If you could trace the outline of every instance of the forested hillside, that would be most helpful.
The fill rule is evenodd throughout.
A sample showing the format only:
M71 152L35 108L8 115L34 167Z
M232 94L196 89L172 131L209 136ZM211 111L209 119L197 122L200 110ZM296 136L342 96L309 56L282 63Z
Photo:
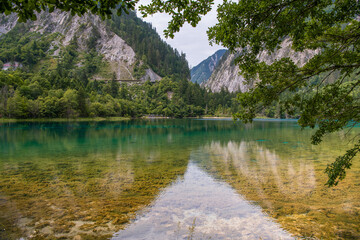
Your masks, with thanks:
M145 22L136 16L136 12L129 12L129 14L123 13L120 17L114 13L112 19L106 21L111 30L123 38L134 50L144 63L148 64L155 72L161 76L168 76L173 74L177 76L186 78L190 76L190 74L186 57L184 53L180 53L162 40L150 23Z
M31 68L37 65L43 66L44 60L53 59L55 64L62 60L58 54L74 40L78 46L74 49L78 58L74 58L74 64L80 66L84 64L86 54L92 51L92 56L97 55L101 58L102 64L96 63L98 69L93 70L88 77L95 79L110 79L114 71L118 79L141 79L145 80L149 77L153 81L161 78L149 76L149 70L153 75L168 76L173 75L179 77L189 78L190 74L185 54L181 54L163 41L152 26L138 18L135 12L123 13L120 17L115 14L110 20L102 21L99 17L88 14L81 17L59 12L51 13L41 12L36 21L29 21L25 23L16 23L16 18L12 16L0 16L0 27L4 30L10 28L9 32L5 31L0 40L0 60L4 63L18 62L28 71L37 70Z
M0 23L15 26L0 36L0 105L0 116L7 118L47 118L106 117L115 116L138 117L145 115L151 115L173 117L192 117L202 115L230 116L237 109L234 100L236 93L230 93L224 89L218 93L213 93L189 81L189 68L184 54L180 54L162 41L151 25L137 18L134 12L115 16L104 23L96 17L88 15L82 17L74 16L64 13L55 14L41 13L35 22L13 24L9 18L2 16ZM139 83L121 84L118 79L144 79ZM149 71L153 75L159 74L164 79L155 81L149 78Z

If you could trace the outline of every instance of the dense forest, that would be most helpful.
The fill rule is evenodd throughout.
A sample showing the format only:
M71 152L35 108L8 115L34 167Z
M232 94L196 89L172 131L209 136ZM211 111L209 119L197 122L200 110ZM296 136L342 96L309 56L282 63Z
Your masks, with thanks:
M14 71L0 71L0 116L8 118L53 118L62 117L66 118L85 117L93 117L97 116L104 117L116 116L137 117L148 115L165 116L178 118L204 115L215 115L219 116L228 115L235 111L237 104L233 102L237 93L230 93L225 90L218 93L212 93L185 79L173 79L166 77L155 83L146 82L142 84L126 85L113 80L106 82L86 79L63 77L59 74L48 74L42 70L36 74L27 73L20 70Z

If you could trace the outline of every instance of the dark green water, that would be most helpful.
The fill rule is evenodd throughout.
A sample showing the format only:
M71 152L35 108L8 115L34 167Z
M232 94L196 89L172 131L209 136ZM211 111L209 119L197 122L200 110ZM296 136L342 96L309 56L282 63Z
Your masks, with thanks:
M138 120L118 122L45 123L0 123L0 239L40 238L89 239L99 238L130 239L279 239L290 239L297 236L324 239L340 238L347 239L360 239L360 173L359 158L355 159L345 181L330 189L324 186L327 177L323 172L327 165L346 150L353 143L348 141L359 133L359 129L355 129L345 137L345 132L331 135L319 146L309 145L311 130L300 130L295 121L256 121L250 126L226 120Z

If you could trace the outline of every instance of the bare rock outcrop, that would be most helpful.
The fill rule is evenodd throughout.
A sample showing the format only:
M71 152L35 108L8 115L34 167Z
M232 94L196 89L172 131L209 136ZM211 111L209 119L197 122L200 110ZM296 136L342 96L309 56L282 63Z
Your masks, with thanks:
M244 92L248 91L250 86L247 85L245 79L240 73L239 66L235 65L234 61L239 54L228 54L224 60L219 64L207 82L201 85L210 89L215 92L219 92L223 88L227 88L231 92L240 90ZM310 59L314 56L319 53L319 50L305 50L302 52L295 52L291 47L293 42L289 39L285 39L282 43L280 48L272 54L265 52L260 53L258 57L260 61L270 64L276 60L286 57L288 57L293 60L296 65L302 66Z

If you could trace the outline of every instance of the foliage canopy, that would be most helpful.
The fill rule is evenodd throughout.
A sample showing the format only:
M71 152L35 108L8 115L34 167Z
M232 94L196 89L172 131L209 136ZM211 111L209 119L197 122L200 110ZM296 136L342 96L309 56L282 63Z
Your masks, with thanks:
M4 13L7 15L13 12L17 13L18 17L21 22L25 22L29 19L36 20L36 16L35 12L39 12L47 10L47 9L51 12L57 9L70 12L73 15L77 14L82 15L88 12L99 15L104 18L106 17L110 18L112 14L112 9L117 9L117 14L121 15L122 11L128 12L128 9L134 9L137 0L25 0L2 0L0 6L0 13Z

